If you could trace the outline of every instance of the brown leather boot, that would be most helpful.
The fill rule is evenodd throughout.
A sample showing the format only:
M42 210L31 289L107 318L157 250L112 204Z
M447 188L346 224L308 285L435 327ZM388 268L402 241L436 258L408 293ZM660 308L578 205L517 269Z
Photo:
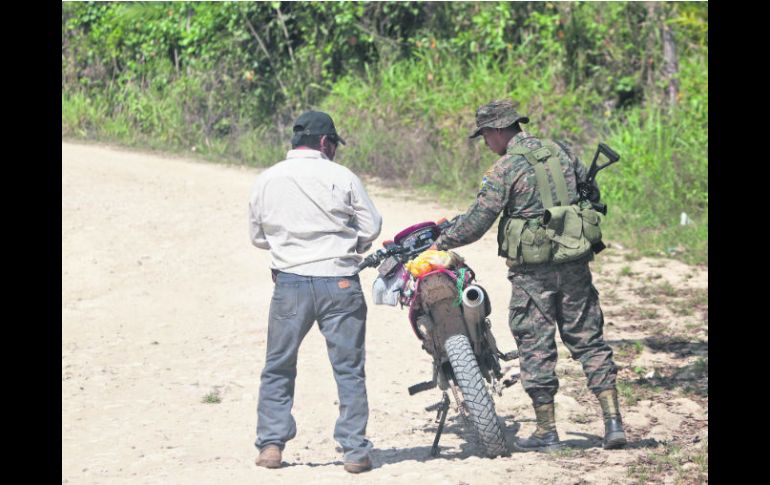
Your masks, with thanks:
M280 448L276 445L268 445L261 449L258 457L255 462L256 465L268 468L280 468L281 466L282 453Z
M603 441L603 449L613 449L622 448L627 443L622 423L616 389L608 389L597 394L603 413L605 428L605 435Z
M355 462L348 462L344 463L344 469L348 472L356 474L368 471L372 469L372 464L370 459L371 458L367 457L363 459Z
M554 402L534 407L537 423L537 427L535 431L529 438L523 439L517 439L513 446L520 451L553 451L562 448L556 428L555 423L555 411Z

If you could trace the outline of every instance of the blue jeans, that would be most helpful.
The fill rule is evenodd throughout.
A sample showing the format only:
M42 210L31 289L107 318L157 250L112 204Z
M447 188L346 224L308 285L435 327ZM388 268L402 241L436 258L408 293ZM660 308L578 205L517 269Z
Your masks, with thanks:
M296 434L296 423L291 414L293 402L298 350L304 337L316 320L325 339L338 391L340 414L335 426L334 437L343 449L346 461L358 461L368 456L372 446L365 436L369 413L365 377L365 324L367 309L358 276L340 277L312 277L280 272L276 274L274 291L270 306L266 360L262 371L257 413L257 439L255 444L259 450L270 443L282 449Z

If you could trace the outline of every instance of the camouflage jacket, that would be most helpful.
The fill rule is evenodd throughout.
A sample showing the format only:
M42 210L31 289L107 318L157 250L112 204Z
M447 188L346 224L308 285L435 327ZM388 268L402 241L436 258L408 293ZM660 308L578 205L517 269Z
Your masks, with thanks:
M445 250L469 244L481 238L492 225L505 207L510 217L530 219L541 216L545 210L539 194L534 168L529 164L524 156L506 153L485 172L476 199L466 212L456 218L454 225L442 234L436 242L439 249ZM585 178L587 170L581 161L566 146L566 153L564 147L559 153L570 204L578 201L577 182ZM541 140L522 130L511 139L507 147L508 153L515 145L535 149L542 147ZM549 179L553 200L559 200L549 174Z

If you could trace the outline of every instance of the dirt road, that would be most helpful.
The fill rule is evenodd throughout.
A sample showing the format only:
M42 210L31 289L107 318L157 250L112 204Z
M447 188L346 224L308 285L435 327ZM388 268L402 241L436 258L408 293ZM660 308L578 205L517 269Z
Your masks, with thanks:
M62 143L62 482L73 484L284 484L501 484L654 483L707 481L708 405L708 346L707 269L663 259L635 259L615 244L592 263L605 314L605 332L621 368L621 403L630 442L628 449L608 452L600 448L602 425L599 404L586 388L580 366L560 344L558 372L562 385L556 400L559 435L573 447L557 454L521 453L492 460L480 458L464 443L453 411L442 439L441 458L429 458L436 416L423 410L441 397L437 390L408 396L407 386L429 379L431 364L409 327L404 309L369 304L367 339L367 382L371 412L368 433L374 445L374 470L357 478L344 472L332 433L338 410L336 390L322 337L315 327L300 350L294 412L299 433L284 451L285 468L272 471L253 466L259 372L264 362L267 316L272 287L268 253L250 246L246 213L250 189L258 170L161 157L96 146ZM515 346L506 322L510 288L491 230L481 241L460 250L491 296L493 331L503 352ZM384 220L380 242L412 223L454 215L465 207L446 207L431 202L415 203L370 183L366 185ZM495 400L498 414L505 419L507 439L532 433L535 426L529 400L518 383ZM374 271L362 274L364 288L371 288Z

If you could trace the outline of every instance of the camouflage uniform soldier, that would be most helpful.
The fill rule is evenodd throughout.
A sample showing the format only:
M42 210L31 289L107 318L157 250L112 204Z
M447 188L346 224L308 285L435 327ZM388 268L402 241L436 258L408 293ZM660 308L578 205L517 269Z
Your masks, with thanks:
M551 254L542 264L529 264L521 259L527 241L524 235L528 227L541 225L546 208L557 206L569 206L578 202L577 183L585 178L586 168L567 147L535 137L521 129L520 124L529 122L528 118L517 113L510 101L493 101L477 109L476 128L469 138L483 136L487 147L501 156L484 175L477 197L466 213L457 217L453 226L442 234L435 244L438 249L445 250L469 244L479 239L503 211L498 234L501 255L508 256L508 277L512 284L509 323L520 353L522 385L532 400L537 419L537 429L530 438L517 440L516 447L521 450L550 450L561 446L555 425L554 399L559 383L554 371L557 358L555 339L556 328L574 359L580 360L587 378L587 385L597 396L603 411L605 426L604 448L621 448L626 442L619 410L615 381L617 368L612 359L612 351L603 339L603 316L588 264L594 258L591 250L571 261L555 264ZM514 240L510 240L510 221L519 223ZM598 187L594 187L593 201L599 201ZM545 248L550 251L552 241L546 240ZM537 158L538 153L547 155Z

